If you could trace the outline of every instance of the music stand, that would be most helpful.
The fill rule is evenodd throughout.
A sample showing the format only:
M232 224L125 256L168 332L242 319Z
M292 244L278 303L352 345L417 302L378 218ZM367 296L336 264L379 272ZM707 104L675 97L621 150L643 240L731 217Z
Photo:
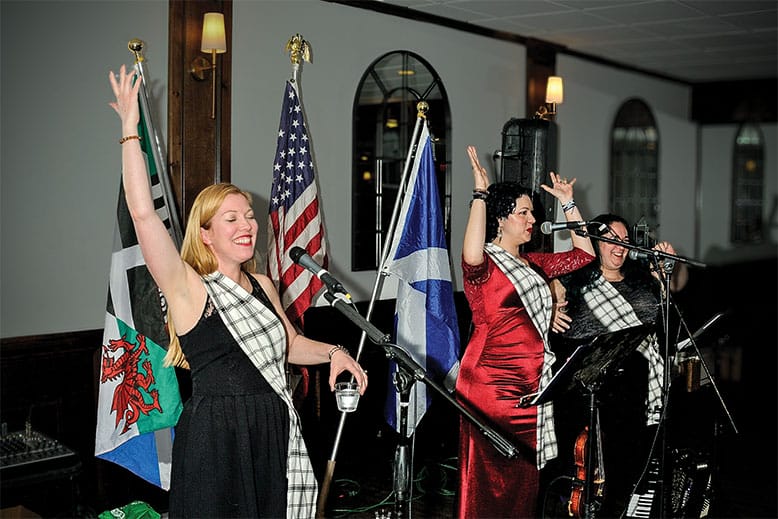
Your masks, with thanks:
M576 388L587 390L596 385L600 385L615 370L619 368L621 364L637 347L650 332L648 325L642 325L600 335L590 342L579 345L556 373L542 391L523 396L519 401L519 406L528 407L545 403Z
M607 378L617 370L623 362L640 344L650 333L647 324L601 335L590 342L578 346L542 391L522 397L519 402L519 406L526 407L543 404L574 389L583 390L589 395L589 423L587 443L588 447L585 464L586 478L584 482L584 518L594 517L595 507L592 501L592 484L594 473L594 452L592 440L597 432L597 392Z

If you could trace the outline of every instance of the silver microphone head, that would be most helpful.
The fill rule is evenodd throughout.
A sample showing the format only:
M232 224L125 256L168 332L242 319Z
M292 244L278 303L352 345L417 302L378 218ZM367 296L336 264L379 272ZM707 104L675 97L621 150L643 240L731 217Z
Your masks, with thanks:
M630 249L628 253L628 255L629 259L634 260L644 260L649 258L649 254L645 252L639 251L636 249Z
M541 224L540 228L542 233L548 235L552 233L552 223L548 221L546 221Z

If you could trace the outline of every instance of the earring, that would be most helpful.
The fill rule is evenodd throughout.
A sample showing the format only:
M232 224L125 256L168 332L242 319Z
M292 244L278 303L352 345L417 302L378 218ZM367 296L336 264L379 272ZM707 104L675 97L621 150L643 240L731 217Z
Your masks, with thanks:
M500 241L501 241L502 234L503 230L502 227L498 227L497 236L498 243Z

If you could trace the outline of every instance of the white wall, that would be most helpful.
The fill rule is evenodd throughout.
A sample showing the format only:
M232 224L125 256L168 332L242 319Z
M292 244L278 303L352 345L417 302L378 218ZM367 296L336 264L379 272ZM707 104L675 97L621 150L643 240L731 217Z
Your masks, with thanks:
M693 246L694 218L695 140L695 125L686 119L690 109L689 88L677 83L611 68L565 55L557 55L557 74L564 78L565 92L564 104L558 106L560 172L565 176L578 178L575 197L586 219L610 211L608 200L609 196L610 146L609 136L617 111L628 98L640 98L649 105L656 120L659 136L659 180L660 217L657 232L661 239L671 241L680 255L691 255Z
M731 189L734 145L739 126L735 125L722 125L706 126L700 130L701 168L701 215L703 224L700 235L700 254L704 261L714 263L728 263L748 258L756 258L775 255L778 241L778 221L775 214L770 215L778 201L778 127L774 124L761 124L760 128L765 141L764 172L764 218L772 217L772 221L765 222L770 239L767 243L747 246L735 246L730 242L731 216Z
M2 147L0 154L0 334L5 337L102 328L107 294L107 283L120 175L119 119L107 103L113 99L108 80L109 70L134 61L126 45L134 37L147 41L148 71L159 115L167 113L167 1L159 0L97 2L93 1L4 1L0 2L1 129ZM164 136L164 117L156 117Z
M0 336L9 337L102 328L120 168L119 122L107 104L112 98L107 79L108 70L133 62L126 43L135 36L147 41L147 69L158 114L166 114L167 84L167 2L162 0L58 2L1 0L0 7L2 146L0 159ZM305 0L283 2L236 0L233 5L232 180L257 195L257 214L265 214L284 83L292 72L284 45L297 32L313 46L313 63L304 65L299 79L316 157L332 270L359 299L368 299L376 273L350 273L350 235L351 115L354 94L363 71L376 58L391 50L410 50L423 56L439 73L448 92L452 114L453 201L451 253L457 278L472 177L464 147L476 144L487 166L493 151L500 148L502 128L507 119L524 116L526 52L522 46L326 2ZM698 132L686 118L689 90L676 84L616 70L560 55L557 72L565 77L565 103L560 106L560 172L580 178L576 198L589 216L607 209L608 135L616 108L628 97L639 96L651 105L660 128L662 237L672 240L683 254L692 254L694 194ZM730 137L713 129L702 131L705 248L728 245L714 218L718 216L728 181ZM773 124L764 133L770 143L766 165L773 174L765 199L775 197L776 131ZM164 117L156 116L161 136L166 136Z
M467 205L472 188L472 176L465 149L468 144L477 145L485 164L491 164L491 153L500 147L502 125L510 118L523 114L525 91L525 50L522 46L344 6L319 2L238 2L234 4L233 118L232 181L260 196L262 203L257 214L265 214L272 177L271 172L284 83L293 73L284 45L297 32L312 44L312 63L303 65L300 84L318 169L317 173L329 245L331 270L352 292L357 300L369 300L376 272L350 272L351 226L351 161L352 109L358 84L367 66L383 54L396 50L409 50L423 56L440 75L448 95L452 114L453 205L452 218L452 256L458 271ZM394 297L392 281L385 284L386 297Z

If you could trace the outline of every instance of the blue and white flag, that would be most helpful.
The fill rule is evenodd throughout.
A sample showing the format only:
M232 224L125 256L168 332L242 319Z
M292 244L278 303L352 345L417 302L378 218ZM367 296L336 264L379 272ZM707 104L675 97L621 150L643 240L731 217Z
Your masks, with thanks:
M451 271L429 132L425 120L401 208L384 271L398 278L397 300L395 315L395 343L406 350L425 370L431 379L453 391L459 366L460 339L454 302ZM407 435L412 435L431 401L431 395L423 382L415 382L411 394L408 410ZM386 408L386 420L398 431L399 396L393 388L388 393ZM390 375L396 370L394 365Z

